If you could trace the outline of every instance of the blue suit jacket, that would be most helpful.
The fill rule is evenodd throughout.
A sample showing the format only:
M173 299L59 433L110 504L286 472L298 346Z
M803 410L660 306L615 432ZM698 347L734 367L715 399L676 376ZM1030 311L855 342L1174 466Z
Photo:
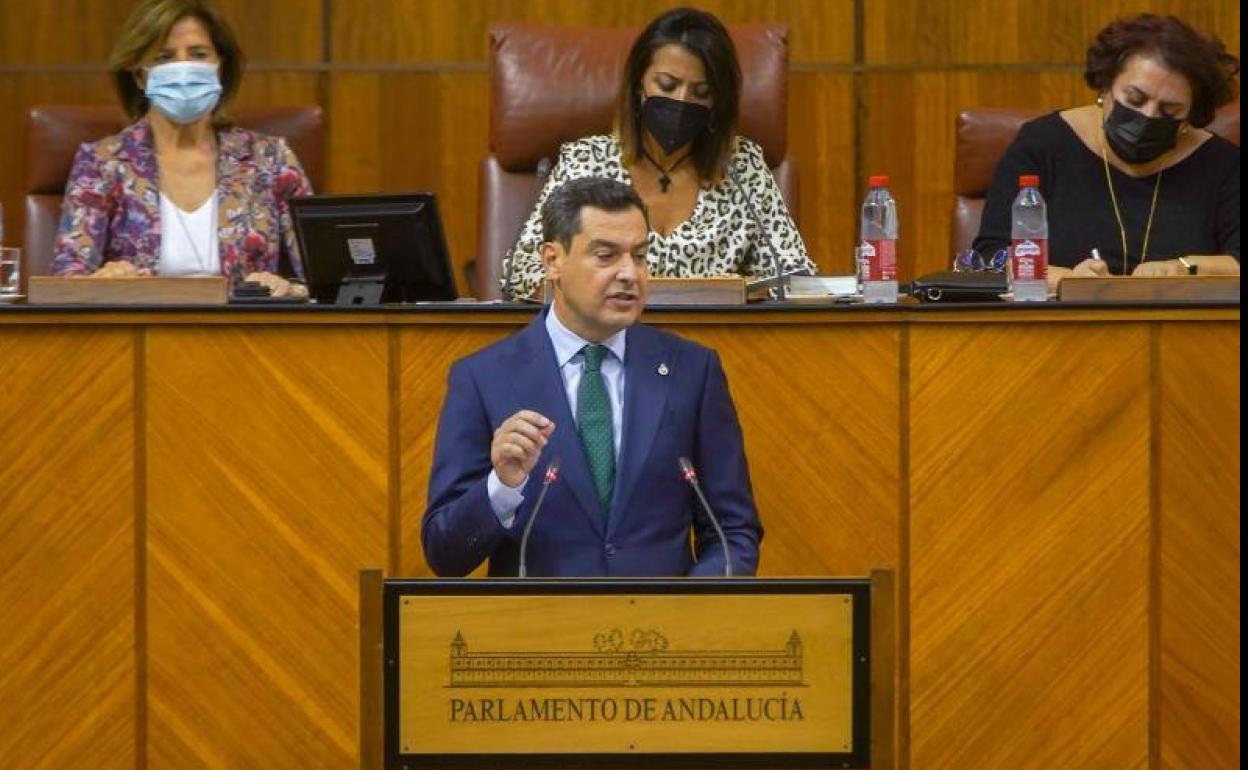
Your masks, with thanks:
M627 330L623 432L610 519L600 508L542 313L524 330L452 365L439 425L422 534L425 557L436 574L462 577L488 558L490 575L517 575L520 538L535 504L548 461L562 457L561 477L551 487L529 538L526 571L533 576L720 576L724 570L723 552L712 526L680 472L677 458L688 456L698 469L705 493L727 536L735 575L754 574L762 531L754 504L740 426L719 359L712 350L641 324ZM486 494L493 430L520 409L536 410L556 422L556 428L524 490L524 500L510 529L501 526Z

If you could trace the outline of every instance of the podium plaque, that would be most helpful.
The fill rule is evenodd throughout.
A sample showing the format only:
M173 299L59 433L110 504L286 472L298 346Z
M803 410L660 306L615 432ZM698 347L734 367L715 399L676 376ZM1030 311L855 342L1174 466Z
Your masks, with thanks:
M388 768L445 767L654 766L869 767L870 581L810 579L806 580L666 580L386 581L384 589L385 753Z

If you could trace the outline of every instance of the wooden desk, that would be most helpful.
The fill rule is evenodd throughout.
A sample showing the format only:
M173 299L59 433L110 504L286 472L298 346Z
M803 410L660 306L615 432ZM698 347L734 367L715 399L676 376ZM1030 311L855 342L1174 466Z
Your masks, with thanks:
M1229 767L1239 754L1239 309L1227 308L766 309L654 313L648 318L720 350L740 412L765 529L763 575L863 575L875 566L898 569L900 640L898 696L901 751L915 768L1141 767L1163 755L1205 768ZM0 705L0 754L28 767L84 763L99 768L190 767L344 768L354 765L359 731L356 570L377 565L396 575L427 575L418 539L431 453L448 364L526 323L528 311L453 308L398 311L0 309Z

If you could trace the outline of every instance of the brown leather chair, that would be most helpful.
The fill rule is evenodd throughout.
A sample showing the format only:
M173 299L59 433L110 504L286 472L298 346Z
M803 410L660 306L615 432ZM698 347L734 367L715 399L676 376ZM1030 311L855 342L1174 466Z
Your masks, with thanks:
M625 57L640 30L500 24L490 27L491 99L490 154L479 167L478 246L472 283L479 299L499 297L499 265L536 200L535 172L541 158L556 159L561 144L587 135L610 132L614 105ZM740 133L759 143L795 218L797 213L797 180L795 168L787 155L787 97L788 51L787 27L774 25L736 25L728 28L736 46L743 75Z
M119 108L109 106L45 105L32 108L28 114L26 144L26 182L25 231L23 246L23 275L46 275L49 271L65 187L77 149L82 143L94 141L119 131L129 123ZM315 190L320 190L323 177L324 122L322 109L315 105L233 110L231 114L238 125L263 133L286 138L299 159Z
M955 172L954 180L955 196L951 233L951 254L970 248L979 230L985 199L998 163L1024 123L1045 114L1047 110L1026 109L977 108L960 111L956 125ZM1240 105L1237 101L1220 108L1207 129L1237 145L1240 141Z

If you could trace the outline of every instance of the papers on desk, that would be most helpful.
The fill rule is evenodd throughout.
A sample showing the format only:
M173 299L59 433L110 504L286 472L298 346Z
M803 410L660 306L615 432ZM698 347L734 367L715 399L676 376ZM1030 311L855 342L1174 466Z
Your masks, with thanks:
M853 276L787 276L787 285L784 302L794 304L830 304L862 301L862 296L859 292L857 278ZM767 298L763 293L751 293L751 298ZM759 281L760 284L775 284L773 279L769 281Z
M818 296L851 297L858 293L857 279L854 275L842 276L830 276L818 275L816 276L792 276L789 280L789 286L788 293L792 296Z

